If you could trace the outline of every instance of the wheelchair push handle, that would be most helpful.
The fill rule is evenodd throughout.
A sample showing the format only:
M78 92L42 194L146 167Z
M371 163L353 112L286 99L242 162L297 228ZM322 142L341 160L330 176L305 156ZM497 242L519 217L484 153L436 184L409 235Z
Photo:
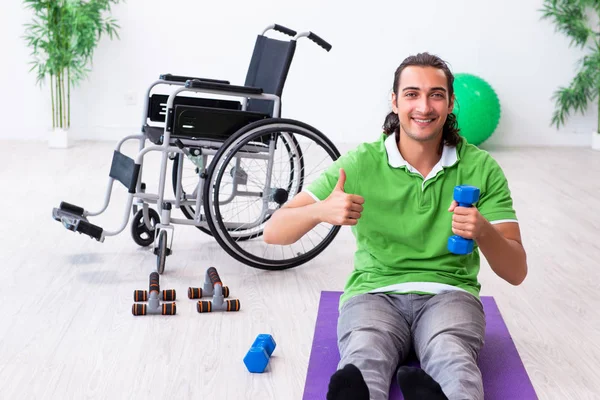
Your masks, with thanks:
M324 49L329 52L331 50L332 46L326 41L314 33L310 31L306 32L303 32L298 34L294 39L296 40L301 37L307 37L314 42L320 46Z
M297 32L291 29L278 24L274 24L271 29L278 31L292 37L296 36Z
M331 50L332 46L327 42L321 38L317 35L311 32L309 32L309 34L308 38L329 52Z

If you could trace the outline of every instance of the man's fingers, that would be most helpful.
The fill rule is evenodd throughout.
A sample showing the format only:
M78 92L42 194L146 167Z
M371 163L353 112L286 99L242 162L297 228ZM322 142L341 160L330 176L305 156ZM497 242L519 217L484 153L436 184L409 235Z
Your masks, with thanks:
M361 215L359 212L351 211L350 213L349 211L347 218L352 219L358 219L362 216Z
M346 179L346 175L344 170L340 168L339 173L339 178L336 185L336 189L343 191L344 191L344 187Z
M360 213L364 210L364 207L361 205L357 203L352 203L350 209L353 211Z
M460 229L453 227L452 230L453 233L464 238L468 239L472 239L472 233L473 232Z
M448 210L449 211L451 212L454 211L458 204L455 200L453 200Z
M470 214L457 214L455 213L452 218L453 222L462 223L474 223L474 216L473 216Z
M349 212L346 216L339 219L335 225L356 225L361 216L360 213L353 212Z
M360 204L364 204L365 201L363 197L359 195L350 195L350 199L353 203Z
M474 213L475 209L474 207L462 207L458 206L454 208L454 214L457 215L469 215L473 213Z
M357 224L358 223L358 219L346 219L343 224L344 225L350 225L352 226Z

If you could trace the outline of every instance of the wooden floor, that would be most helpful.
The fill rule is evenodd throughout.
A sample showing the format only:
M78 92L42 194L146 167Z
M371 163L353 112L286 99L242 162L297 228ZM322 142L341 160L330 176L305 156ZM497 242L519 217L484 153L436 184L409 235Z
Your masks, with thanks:
M191 227L176 226L174 248L161 279L161 289L176 288L178 312L174 317L132 317L133 289L147 289L149 273L155 269L155 255L133 243L128 230L101 243L67 231L51 218L51 210L64 200L92 209L99 208L104 197L113 144L84 142L67 151L49 150L44 143L2 142L0 146L3 222L0 231L1 254L0 322L0 399L141 399L145 398L302 399L320 291L341 290L352 267L353 240L349 230L344 228L333 244L309 264L282 272L270 273L244 266L227 255L213 239ZM585 149L508 149L491 152L504 168L513 192L529 262L530 274L520 287L512 287L494 275L484 261L481 275L482 295L494 295L540 399L600 399L600 161L600 153ZM242 312L197 314L194 302L186 298L188 286L201 286L205 269L215 265L233 297L241 300ZM258 333L272 333L278 344L267 374L248 374L241 360ZM107 213L94 221L110 231L118 227L124 211L124 191L119 185ZM158 158L149 158L146 163L158 162Z

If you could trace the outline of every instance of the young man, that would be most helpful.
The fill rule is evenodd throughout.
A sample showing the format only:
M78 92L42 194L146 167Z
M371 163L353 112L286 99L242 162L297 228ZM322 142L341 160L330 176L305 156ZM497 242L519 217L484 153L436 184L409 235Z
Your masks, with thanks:
M481 251L497 275L513 285L519 285L527 275L526 257L507 181L499 165L489 154L466 142L458 133L456 118L452 113L454 103L453 76L445 62L433 55L424 53L406 58L395 72L392 100L392 111L385 120L384 133L378 141L361 145L341 157L314 182L273 215L265 228L264 239L267 243L292 244L320 222L351 226L357 241L354 267L341 298L338 325L338 342L341 358L338 370L331 379L327 399L387 399L390 384L395 374L406 399L483 399L482 377L476 361L484 340L485 318L479 295L478 275ZM453 192L456 185L471 185L480 188L480 198L472 208L459 207L453 200ZM475 249L468 255L452 254L447 247L448 238L452 233L475 241ZM412 346L420 361L423 371L397 366L404 361Z

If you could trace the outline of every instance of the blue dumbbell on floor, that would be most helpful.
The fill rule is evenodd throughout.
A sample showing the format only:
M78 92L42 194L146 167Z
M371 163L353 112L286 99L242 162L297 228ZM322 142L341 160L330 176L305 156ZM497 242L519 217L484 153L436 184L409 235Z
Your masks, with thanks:
M479 199L480 191L477 187L466 185L459 185L454 188L454 199L460 207L472 207ZM448 250L454 254L463 255L469 254L473 251L474 245L473 240L464 238L458 235L453 235L448 240Z
M249 350L243 360L250 373L260 373L264 372L269 362L271 356L276 346L276 344L272 336L268 334L259 334Z

